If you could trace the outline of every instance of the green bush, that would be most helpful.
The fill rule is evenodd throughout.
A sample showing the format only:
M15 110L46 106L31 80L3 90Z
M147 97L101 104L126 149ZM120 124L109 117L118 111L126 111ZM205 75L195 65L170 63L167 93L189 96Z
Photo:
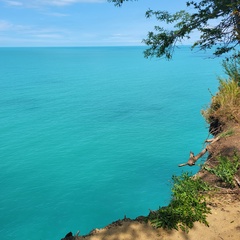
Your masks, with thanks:
M214 168L204 167L206 170L213 174L217 176L230 187L232 188L235 186L234 181L234 177L238 170L238 169L240 166L239 156L236 153L231 160L230 158L229 158L225 156L221 156L217 158L219 162L219 164Z
M168 229L174 229L178 230L179 228L187 233L193 226L194 222L198 221L208 226L208 223L206 219L207 214L210 213L210 208L207 207L207 204L203 193L211 189L210 188L209 185L198 178L193 180L189 173L184 173L180 176L172 176L173 182L172 195L172 199L170 203L167 207L163 207L156 211L157 212L150 213L149 218L152 223L156 228L160 227Z

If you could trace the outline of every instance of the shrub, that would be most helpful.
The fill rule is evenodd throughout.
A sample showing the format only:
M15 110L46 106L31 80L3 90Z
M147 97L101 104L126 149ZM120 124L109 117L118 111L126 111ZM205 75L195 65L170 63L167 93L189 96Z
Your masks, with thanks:
M206 170L213 174L217 176L224 182L228 185L228 187L232 188L235 186L234 181L234 177L238 170L238 169L240 166L239 156L236 153L231 160L230 158L229 158L225 156L220 156L217 158L219 162L219 164L214 168L204 167Z
M174 229L178 230L179 228L187 233L193 226L194 222L198 221L208 226L208 223L206 219L207 214L210 213L210 208L208 208L205 198L206 197L202 194L206 191L210 190L209 185L198 178L193 180L189 173L184 173L180 176L172 176L173 182L172 195L172 199L170 203L167 207L163 207L155 212L150 214L149 217L150 220L155 227L162 227L168 229Z

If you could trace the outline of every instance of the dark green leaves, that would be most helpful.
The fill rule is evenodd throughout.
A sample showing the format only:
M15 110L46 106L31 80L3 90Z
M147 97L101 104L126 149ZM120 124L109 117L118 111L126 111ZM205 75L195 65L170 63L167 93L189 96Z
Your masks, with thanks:
M159 26L155 26L154 31L149 32L147 38L142 41L149 46L149 49L145 51L145 57L161 57L165 56L167 59L171 59L175 46L186 38L190 38L191 33L195 31L199 32L200 36L198 40L193 45L193 47L198 47L202 50L209 49L216 45L215 57L229 52L234 49L240 42L240 0L203 0L201 1L187 1L186 4L189 9L189 13L183 10L172 14L166 11L158 11L148 10L146 13L146 18L154 17L160 22ZM109 0L110 2L114 2L116 6L120 6L125 1L132 1L130 0Z
M168 206L161 208L156 212L152 212L149 216L150 221L154 224L155 227L162 227L168 229L174 229L178 230L179 228L186 232L193 227L194 222L198 221L208 226L206 219L207 214L210 213L210 209L207 206L203 192L210 190L210 187L200 179L193 179L188 173L184 173L180 176L173 176L172 200Z
M120 7L123 3L125 1L138 1L136 0L108 0L109 2L113 2L115 6Z
M232 188L235 186L234 177L237 172L239 167L240 167L239 156L235 154L235 156L231 159L225 156L222 156L218 157L219 164L215 167L213 168L205 167L205 169L211 173L215 174L217 176L230 187Z

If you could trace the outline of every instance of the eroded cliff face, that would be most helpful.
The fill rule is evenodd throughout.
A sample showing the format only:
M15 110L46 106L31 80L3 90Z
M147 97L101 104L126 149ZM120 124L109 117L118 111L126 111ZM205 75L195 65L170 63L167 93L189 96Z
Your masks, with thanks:
M213 193L208 202L211 209L211 214L208 215L209 228L200 223L196 222L193 229L187 234L181 231L158 229L153 228L150 223L146 223L144 216L133 220L128 218L116 221L102 229L94 229L90 234L83 236L71 236L61 239L65 240L145 240L153 239L158 240L173 240L177 239L181 240L188 239L216 240L221 239L229 239L236 240L240 239L240 186L236 183L236 188L228 188L219 178L205 170L201 169L197 175L218 189L218 191ZM240 156L240 128L239 124L234 124L223 129L219 134L222 134L219 140L210 146L208 150L209 156L205 164L213 167L218 164L218 156L227 156L230 158L237 154ZM240 168L235 176L240 180Z
M209 228L198 222L194 223L194 227L188 234L181 231L158 229L153 228L149 222L146 222L146 217L139 217L133 220L128 218L116 221L101 229L95 229L87 235L83 236L75 236L70 234L61 240L146 240L152 239L159 240L173 240L177 239L181 240L190 239L214 240L223 239L229 239L236 240L240 239L240 170L240 166L235 176L236 178L235 187L229 188L220 178L206 170L203 167L196 175L216 188L217 192L213 191L209 199L208 204L210 206L212 214L209 214L207 219L210 226ZM208 145L207 151L209 154L208 158L204 165L210 167L216 167L219 163L219 156L224 156L231 159L235 156L239 156L237 161L240 161L240 127L239 123L235 121L224 122L217 119L209 128L209 132L213 135L214 139L218 138L218 140L212 144Z
M215 168L219 163L219 158L224 157L231 161L237 158L240 162L240 86L239 74L234 64L225 62L224 68L228 71L229 79L220 79L219 84L219 90L216 95L211 97L211 103L208 108L202 111L203 116L209 124L209 132L217 141L207 146L207 150L209 154L209 156L205 164L203 164L209 168ZM227 187L221 181L221 180L212 174L207 171L203 167L200 171L198 175L200 176L205 180L214 185L220 187ZM240 168L235 175L236 183L236 187L240 187Z
M238 158L240 162L240 125L238 124L234 124L236 125L230 124L232 125L225 125L225 128L217 135L220 136L220 137L218 141L208 147L208 151L209 155L207 160L204 165L213 168L211 167L216 167L219 163L219 157L222 156L229 157L227 158L231 159L235 156L239 156ZM199 171L198 176L200 177L204 180L215 186L227 189L226 185L216 176L215 175L210 173L203 168ZM236 189L234 190L239 190L240 187L237 182L237 179L240 180L240 167L235 175L236 179Z

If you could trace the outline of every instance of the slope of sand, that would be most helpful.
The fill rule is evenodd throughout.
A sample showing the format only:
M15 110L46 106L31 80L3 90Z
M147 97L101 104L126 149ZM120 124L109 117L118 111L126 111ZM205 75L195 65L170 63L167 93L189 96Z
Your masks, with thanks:
M208 217L209 227L199 223L198 222L194 224L194 228L189 231L189 233L185 233L181 231L172 230L168 231L161 229L155 229L149 224L141 222L128 219L122 220L117 221L102 229L97 229L93 230L91 234L87 236L66 238L66 240L128 240L240 240L240 196L238 191L238 194L223 194L220 196L215 197L210 201L211 213Z

